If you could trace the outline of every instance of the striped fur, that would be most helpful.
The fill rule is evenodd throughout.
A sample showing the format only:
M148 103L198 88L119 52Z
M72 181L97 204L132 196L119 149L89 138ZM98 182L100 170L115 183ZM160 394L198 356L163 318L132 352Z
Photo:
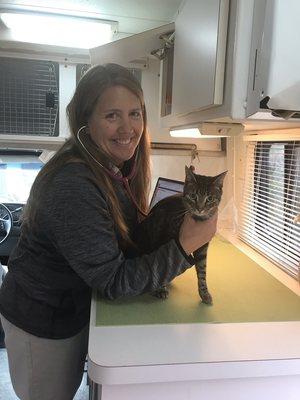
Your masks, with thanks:
M178 238L180 227L183 221L185 214L190 213L195 220L203 220L207 219L213 215L217 209L221 199L223 182L226 172L214 177L211 177L195 174L192 167L186 167L186 176L183 194L172 196L162 200L154 206L150 213L139 225L133 235L134 240L141 254L149 253L173 238ZM209 243L193 252L198 281L198 291L203 303L212 304L212 298L207 288L206 275L206 266L207 252ZM160 298L168 298L168 290L166 286L153 293Z

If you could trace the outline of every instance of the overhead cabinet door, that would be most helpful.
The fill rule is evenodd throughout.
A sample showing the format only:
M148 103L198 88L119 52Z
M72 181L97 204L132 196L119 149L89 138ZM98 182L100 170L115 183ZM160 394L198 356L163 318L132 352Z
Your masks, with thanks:
M160 36L171 31L174 31L174 23L170 23L151 30L150 30L121 39L115 41L92 49L90 49L91 62L92 64L117 63L130 68L143 68L147 67L147 58L151 57L155 59L151 52L161 47L161 41Z
M223 90L225 66L227 27L228 20L229 0L187 0L175 21L175 38L174 61L173 86L172 113L178 114L182 114L223 104Z
M300 57L299 53L300 43L300 4L299 0L256 0L254 3L254 12L252 38L249 79L247 101L247 117L260 111L260 104L262 108L268 107L274 111L275 115L285 118L300 118Z

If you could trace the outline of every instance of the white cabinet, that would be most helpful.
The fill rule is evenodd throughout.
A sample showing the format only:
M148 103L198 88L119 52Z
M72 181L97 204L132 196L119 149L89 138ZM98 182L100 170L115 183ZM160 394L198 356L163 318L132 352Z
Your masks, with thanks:
M295 50L300 48L300 2L296 0L231 0L229 10L227 1L217 0L206 1L198 0L186 0L182 9L175 22L175 42L171 114L163 117L161 121L163 127L178 127L199 125L205 122L236 122L243 123L247 129L266 129L296 127L300 126L300 79L299 75L300 61L299 51ZM276 109L298 111L287 122L282 117L293 113L277 113ZM261 100L270 98L268 105L272 110L267 109Z
M205 122L222 123L242 123L248 130L300 127L299 112L287 121L280 117L274 116L271 110L263 108L261 102L267 95L271 98L268 106L275 108L300 111L300 80L299 76L300 58L298 50L300 46L300 0L184 0L174 23L111 43L91 50L91 63L116 62L126 66L142 68L142 81L147 82L148 88L152 88L150 97L145 90L145 96L157 111L153 120L155 133L160 136L159 125L167 131L170 127L199 126ZM175 29L175 41L174 54L166 61L162 61L162 70L154 73L151 65L159 62L151 56L152 51L162 47L161 35ZM160 94L157 87L160 78ZM156 98L151 98L153 92Z
M255 0L231 0L228 8L228 2L215 0L207 1L187 0L184 4L183 8L175 21L175 45L173 91L171 113L161 118L162 127L197 126L205 122L216 122L220 123L241 122L245 117L245 104L247 97L250 63L250 58L253 18L253 11ZM210 25L206 25L206 20L210 20ZM188 24L191 18L194 24ZM195 37L192 41L187 39ZM189 30L189 36L185 34Z
M275 110L285 110L285 115L289 115L288 111L299 111L300 109L300 56L299 52L300 44L300 4L299 0L272 0L258 1L255 2L254 13L255 28L252 33L252 39L251 60L253 67L249 76L249 91L247 107L247 115L255 114L258 110L258 104L260 100L270 98L266 105Z
M156 58L150 54L152 51L159 48L161 44L160 36L175 29L174 23L170 23L151 30L150 30L137 34L91 49L90 50L91 63L94 65L96 64L115 63L131 68L135 68L148 69L148 62L149 58Z
M176 29L175 34L174 61L172 105L172 113L176 114L180 114L215 106L223 103L223 93L226 47L227 29L227 25L229 5L229 0L188 0L184 5L175 22Z

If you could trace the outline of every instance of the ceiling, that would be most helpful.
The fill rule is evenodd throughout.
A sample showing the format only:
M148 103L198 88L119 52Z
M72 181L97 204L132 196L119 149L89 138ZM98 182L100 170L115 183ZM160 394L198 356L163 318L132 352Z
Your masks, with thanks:
M175 18L184 0L26 0L0 0L0 11L5 9L50 12L56 12L64 14L86 16L108 20L118 21L118 29L114 39L115 40L148 30L172 22ZM0 24L0 48L5 49L18 49L21 45L12 41L4 24ZM31 46L27 46L29 50Z

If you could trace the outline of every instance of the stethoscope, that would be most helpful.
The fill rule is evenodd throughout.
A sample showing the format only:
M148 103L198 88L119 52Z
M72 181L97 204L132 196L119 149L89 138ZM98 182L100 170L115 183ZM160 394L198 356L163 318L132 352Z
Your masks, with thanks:
M135 206L139 212L139 213L145 217L147 216L140 208L135 199L131 191L129 183L129 180L133 178L136 172L136 164L137 154L139 153L136 153L134 162L133 163L130 173L126 177L115 174L98 161L90 152L82 141L80 137L80 133L85 129L88 127L85 125L80 128L79 129L76 135L77 138L79 142L88 155L112 178L122 183L125 189Z

